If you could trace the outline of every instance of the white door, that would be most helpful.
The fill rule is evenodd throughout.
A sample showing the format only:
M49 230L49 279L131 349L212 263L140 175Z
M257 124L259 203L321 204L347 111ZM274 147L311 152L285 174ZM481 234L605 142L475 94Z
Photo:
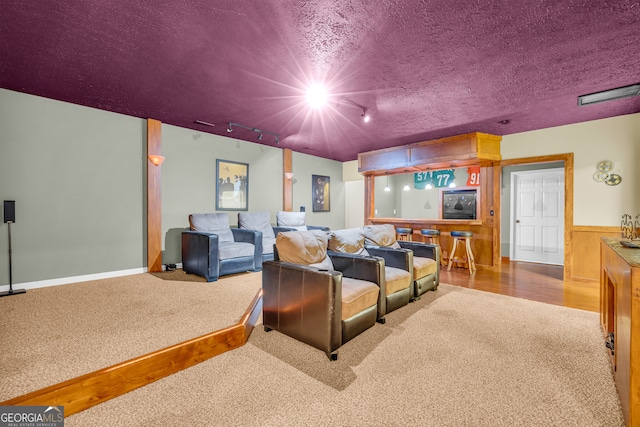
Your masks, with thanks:
M564 168L558 168L533 171L511 172L512 189L511 228L512 243L510 256L512 260L562 265L564 261Z

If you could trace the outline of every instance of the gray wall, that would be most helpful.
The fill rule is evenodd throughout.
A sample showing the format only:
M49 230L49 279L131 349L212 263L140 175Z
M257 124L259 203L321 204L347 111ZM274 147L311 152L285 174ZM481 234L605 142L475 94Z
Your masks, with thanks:
M293 152L292 159L294 176L293 181L293 211L299 211L301 206L305 206L306 216L306 223L310 225L327 226L333 229L340 229L345 227L345 187L342 177L342 163L309 155ZM312 175L330 176L330 212L313 212L312 197Z
M166 159L162 166L162 201L163 263L181 263L181 231L189 227L188 216L193 213L215 213L216 177L216 159L248 163L248 211L270 211L272 216L272 223L275 223L275 212L282 209L282 149L199 132L162 124L162 151ZM228 214L231 226L237 225L237 211L223 211Z
M11 226L13 257L13 284L28 283L90 275L110 274L146 268L146 120L0 89L0 200L16 200L17 221ZM270 211L275 224L275 212L282 209L282 149L203 133L162 124L162 152L166 159L162 166L162 207L163 263L181 263L180 233L188 224L188 214L215 212L215 159L231 160L249 164L249 211ZM345 209L342 163L317 157L293 153L294 182L293 205L295 211L303 204L307 209L307 223L343 228ZM311 174L331 176L331 212L313 214L311 202ZM8 286L8 225L0 222L0 286ZM237 224L237 212L228 211L231 225Z
M145 168L146 122L139 119L0 89L0 200L16 200L16 223L11 226L13 284L143 267L146 263L145 212ZM8 224L1 223L0 228L0 285L8 285Z

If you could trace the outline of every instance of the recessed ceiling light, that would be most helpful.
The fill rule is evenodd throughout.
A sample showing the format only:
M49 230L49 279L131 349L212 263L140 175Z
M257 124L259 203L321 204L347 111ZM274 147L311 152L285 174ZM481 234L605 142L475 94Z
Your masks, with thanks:
M327 99L327 93L324 87L318 84L314 84L308 88L307 93L307 100L311 107L316 108L320 108L326 103Z
M640 84L636 84L627 86L609 90L594 93L580 96L578 98L578 106L581 106L596 103L640 95Z

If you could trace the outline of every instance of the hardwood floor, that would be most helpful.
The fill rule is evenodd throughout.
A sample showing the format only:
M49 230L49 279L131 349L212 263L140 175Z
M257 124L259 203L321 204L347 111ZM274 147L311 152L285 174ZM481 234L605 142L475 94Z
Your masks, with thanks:
M453 268L449 273L445 266L441 267L440 278L441 283L459 286L511 296L568 307L599 312L599 283L590 281L563 280L563 266L503 261L501 271L497 272L485 270L478 270L474 275L470 276L468 270L461 268Z

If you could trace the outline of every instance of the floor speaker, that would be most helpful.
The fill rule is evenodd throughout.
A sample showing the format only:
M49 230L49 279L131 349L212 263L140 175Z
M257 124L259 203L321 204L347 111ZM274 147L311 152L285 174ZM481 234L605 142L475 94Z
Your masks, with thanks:
M11 230L11 226L15 221L15 201L6 201L5 199L3 213L4 211L4 222L7 223L8 231L8 249L9 271L9 290L7 291L0 292L0 297L10 296L15 295L22 294L27 291L23 289L14 290L12 280L12 251Z
M15 201L8 200L4 200L4 210L3 208L4 215L4 223L6 223L10 222L15 223Z

